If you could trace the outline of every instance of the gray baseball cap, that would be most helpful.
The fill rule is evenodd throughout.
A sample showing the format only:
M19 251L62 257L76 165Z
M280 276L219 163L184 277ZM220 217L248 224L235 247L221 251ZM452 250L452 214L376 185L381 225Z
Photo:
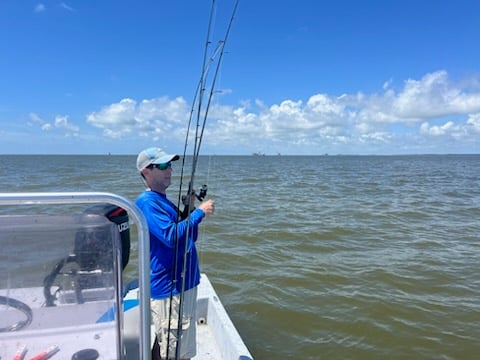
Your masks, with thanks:
M161 149L162 148L151 147L140 152L137 158L137 169L140 171L152 164L159 164L166 163L180 159L180 156L176 154L168 154Z

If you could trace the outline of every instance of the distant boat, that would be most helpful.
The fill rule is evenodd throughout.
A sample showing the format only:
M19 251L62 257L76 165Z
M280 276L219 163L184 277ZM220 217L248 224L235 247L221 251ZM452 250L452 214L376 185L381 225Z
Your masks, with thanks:
M265 153L259 152L255 152L251 155L256 156L265 156Z

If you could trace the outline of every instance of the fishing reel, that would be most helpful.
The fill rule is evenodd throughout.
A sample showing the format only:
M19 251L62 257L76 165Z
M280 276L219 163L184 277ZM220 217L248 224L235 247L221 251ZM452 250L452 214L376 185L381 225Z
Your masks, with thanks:
M199 201L203 201L207 194L208 188L206 184L202 185L198 193L194 190L190 190L186 193L190 196L184 195L181 198L184 207L183 211L178 210L179 214L179 215L182 220L187 218L190 213L195 209L192 196L193 194ZM188 200L188 199L190 199L190 204Z
M195 195L199 201L203 201L207 194L208 188L206 184L202 185L198 194L196 192Z
M209 187L205 184L203 185L202 185L198 193L194 190L190 190L186 193L188 194L193 195L200 201L203 201L207 194L208 188ZM187 199L188 198L187 195L183 195L181 199L183 204L186 205Z

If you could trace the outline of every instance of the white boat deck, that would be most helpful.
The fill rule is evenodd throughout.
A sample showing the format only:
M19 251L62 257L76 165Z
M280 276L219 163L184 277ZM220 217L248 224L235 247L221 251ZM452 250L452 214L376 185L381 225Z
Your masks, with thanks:
M197 298L197 355L192 359L199 360L245 360L252 359L252 357L223 306L207 276L202 273ZM126 328L131 329L136 328L135 324L138 320L138 308L135 308L125 313ZM133 333L129 332L126 336L127 340L127 347L133 346L133 354L137 345L138 333ZM136 295L132 291L126 298L134 298ZM152 327L151 333L152 343L154 335ZM135 358L128 356L128 360Z
M252 357L219 299L206 275L202 274L197 303L198 303L197 314L198 319L206 319L206 324L198 324L201 320L197 322L197 330L198 354L194 359L202 360L227 359L245 360L252 359Z

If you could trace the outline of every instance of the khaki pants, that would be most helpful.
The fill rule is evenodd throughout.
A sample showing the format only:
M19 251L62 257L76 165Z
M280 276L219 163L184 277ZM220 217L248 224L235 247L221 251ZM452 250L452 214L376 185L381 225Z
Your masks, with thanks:
M178 317L180 302L180 295L172 297L171 308L173 316L169 316L170 306L170 298L162 299L151 299L151 305L152 319L154 323L156 335L160 346L160 355L162 359L167 359L167 347L168 349L168 359L175 358L176 352L178 329ZM197 288L189 289L184 293L182 309L182 326L180 346L180 358L193 358L196 354L196 316L195 312L196 308ZM170 332L168 331L170 326Z

